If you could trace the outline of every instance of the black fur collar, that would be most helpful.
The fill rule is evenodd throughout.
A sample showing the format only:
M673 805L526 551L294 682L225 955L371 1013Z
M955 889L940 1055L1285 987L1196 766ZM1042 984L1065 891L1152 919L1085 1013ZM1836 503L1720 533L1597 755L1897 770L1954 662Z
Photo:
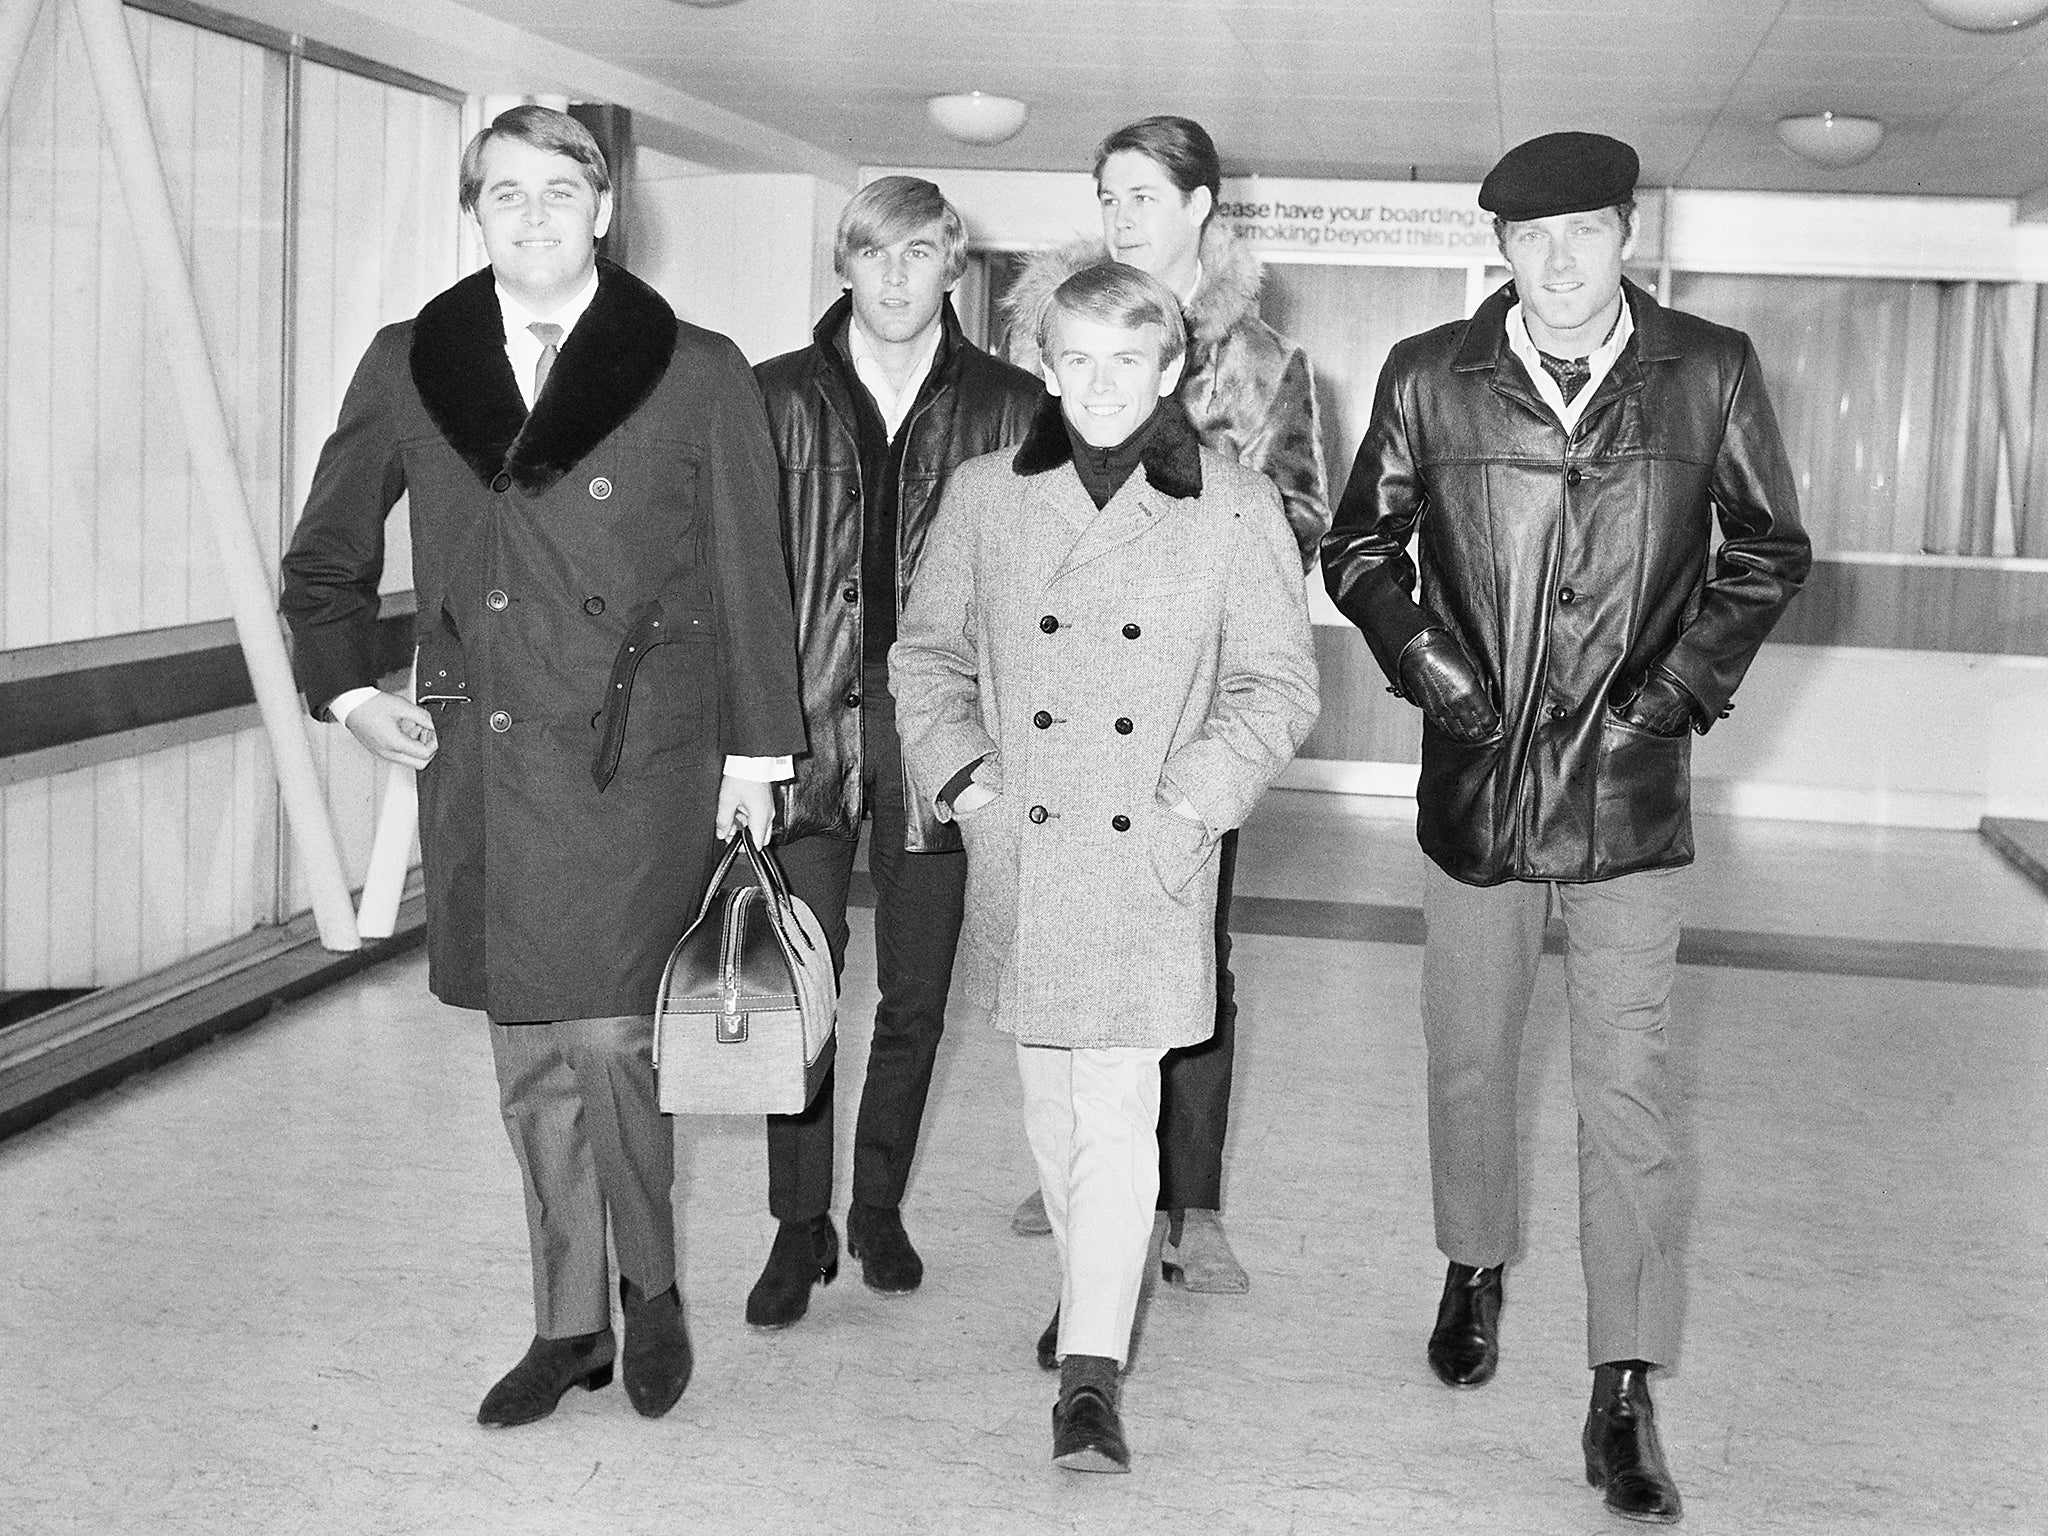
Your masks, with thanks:
M1176 500L1200 496L1203 486L1199 438L1178 399L1168 397L1156 407L1162 416L1140 463L1151 487ZM1072 449L1059 400L1048 393L1041 401L1026 436L1013 458L1014 472L1027 477L1053 470L1072 461Z
M599 261L599 290L562 349L544 397L529 417L505 352L503 322L490 269L478 271L428 302L415 321L410 361L413 381L434 423L486 486L503 471L529 496L547 490L646 401L665 373L678 336L675 316L661 296L618 266Z

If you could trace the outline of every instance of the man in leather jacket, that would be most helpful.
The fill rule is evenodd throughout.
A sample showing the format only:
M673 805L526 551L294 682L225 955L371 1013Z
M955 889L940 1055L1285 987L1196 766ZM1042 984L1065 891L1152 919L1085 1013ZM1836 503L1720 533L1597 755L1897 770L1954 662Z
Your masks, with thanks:
M757 368L780 464L783 527L798 627L802 695L809 742L783 799L781 864L793 890L813 908L843 966L847 901L861 819L869 818L879 1002L857 1124L847 1242L870 1288L888 1295L916 1290L924 1267L899 1218L939 1042L963 910L965 859L958 832L906 791L885 659L945 482L957 464L1020 442L1045 391L1038 380L968 342L947 296L965 266L965 230L958 214L930 181L896 175L873 182L850 201L836 229L835 267L848 290L820 319L811 345ZM828 1213L833 1184L833 1083L829 1076L805 1113L768 1119L769 1204L779 1232L745 1311L755 1328L784 1328L805 1315L813 1286L836 1276L839 1240Z
M1345 496L1322 548L1327 588L1395 686L1425 714L1417 834L1427 855L1422 999L1437 1240L1450 1265L1427 1356L1446 1384L1477 1387L1496 1367L1503 1266L1519 1245L1515 1092L1522 1035L1548 914L1563 918L1580 1160L1580 1225L1594 1391L1583 1442L1588 1477L1615 1510L1638 1519L1677 1520L1681 1503L1656 1440L1646 1374L1675 1358L1680 1322L1678 1143L1671 1129L1666 1034L1680 928L1682 869L1692 861L1688 738L1722 718L1752 657L1809 570L1794 483L1752 346L1744 335L1661 306L1621 276L1634 242L1635 151L1605 136L1563 132L1510 150L1480 190L1514 277L1468 320L1401 341L1390 354Z

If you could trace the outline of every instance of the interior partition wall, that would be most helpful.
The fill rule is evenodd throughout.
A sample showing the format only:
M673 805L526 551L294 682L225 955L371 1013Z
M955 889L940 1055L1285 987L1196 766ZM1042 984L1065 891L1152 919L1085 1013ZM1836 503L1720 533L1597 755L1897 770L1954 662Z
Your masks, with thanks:
M94 85L68 5L43 5L0 132L5 261L0 284L0 450L5 450L0 540L0 993L87 990L128 980L305 909L309 900L282 827L276 784L230 620L227 595L193 477ZM125 12L248 502L260 511L259 543L274 566L353 365L378 325L407 316L459 273L454 174L463 122L460 95L179 2ZM360 881L373 827L379 775L335 727L309 725L351 880ZM405 652L403 527L384 586L395 595L394 666Z

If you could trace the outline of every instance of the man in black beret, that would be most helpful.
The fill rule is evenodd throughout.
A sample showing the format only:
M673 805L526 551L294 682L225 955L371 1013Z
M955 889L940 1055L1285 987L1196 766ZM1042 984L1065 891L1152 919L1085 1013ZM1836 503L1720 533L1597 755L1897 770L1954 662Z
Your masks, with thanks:
M1450 1264L1427 1354L1436 1375L1456 1388L1482 1385L1497 1366L1503 1267L1520 1245L1515 1101L1521 1041L1548 917L1562 919L1580 1166L1580 1228L1594 1386L1583 1442L1587 1477L1616 1512L1641 1520L1676 1521L1682 1507L1655 1434L1647 1373L1675 1359L1680 1323L1680 1149L1672 1128L1667 1042L1686 866L1692 862L1688 740L1726 714L1745 669L1810 566L1792 478L1754 351L1745 335L1663 307L1622 275L1636 239L1635 151L1604 135L1558 132L1519 145L1500 160L1480 189L1513 278L1465 320L1398 343L1384 367L1369 428L1322 553L1329 594L1363 634L1392 684L1424 713L1417 828L1427 864L1422 1001L1437 1242Z

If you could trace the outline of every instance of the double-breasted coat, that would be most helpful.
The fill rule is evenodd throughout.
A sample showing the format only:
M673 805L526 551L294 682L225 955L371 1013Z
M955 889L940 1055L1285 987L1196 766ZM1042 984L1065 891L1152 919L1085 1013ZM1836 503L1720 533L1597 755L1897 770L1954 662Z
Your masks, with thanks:
M1171 400L1133 476L1099 511L1078 479L1057 401L1048 398L1019 450L973 460L956 471L929 539L890 663L904 758L919 793L949 814L939 796L969 765L998 798L958 819L968 852L968 888L958 970L970 998L1023 1043L1076 1047L1171 1048L1206 1040L1214 1025L1216 839L1242 821L1315 723L1318 685L1298 553L1271 481L1201 448L1183 411ZM1200 825L1170 808L1185 798L1201 816Z
M727 338L679 322L660 296L622 270L601 262L598 292L569 336L530 416L512 374L491 272L474 274L375 337L349 388L284 566L298 680L316 711L344 690L376 682L374 638L386 514L409 492L416 587L418 697L435 717L439 753L419 775L431 989L443 1000L513 1022L649 1013L664 963L702 894L725 755L776 756L803 750L793 625L779 539L775 457L758 391L745 359Z

